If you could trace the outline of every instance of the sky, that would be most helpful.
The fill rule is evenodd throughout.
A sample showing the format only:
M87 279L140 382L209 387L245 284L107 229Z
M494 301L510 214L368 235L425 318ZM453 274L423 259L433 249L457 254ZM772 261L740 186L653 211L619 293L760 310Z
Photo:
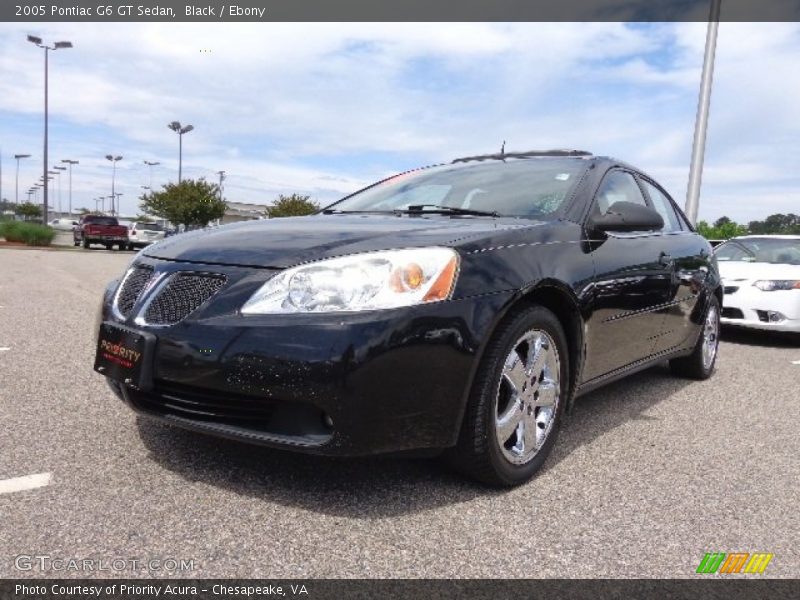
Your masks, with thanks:
M183 138L183 177L217 179L217 171L226 170L225 198L233 202L270 203L280 194L305 193L324 205L392 173L468 155L498 152L504 139L508 150L574 148L617 157L641 168L662 183L682 207L685 198L706 30L705 23L494 23L346 24L0 23L0 152L2 156L2 197L15 199L15 154L32 154L19 165L20 197L42 174L43 52L25 40L30 33L51 41L70 40L75 47L50 54L50 167L67 158L81 161L73 170L73 206L95 208L95 197L111 195L112 168L106 154L122 155L115 177L123 214L136 215L141 186L151 184L145 160L161 163L152 169L153 188L177 180L178 136L166 127L173 120L196 127ZM779 212L800 213L800 23L720 23L699 219L712 221L724 214L743 223ZM67 207L67 176L60 176L62 207ZM58 181L51 186L51 204L58 206Z

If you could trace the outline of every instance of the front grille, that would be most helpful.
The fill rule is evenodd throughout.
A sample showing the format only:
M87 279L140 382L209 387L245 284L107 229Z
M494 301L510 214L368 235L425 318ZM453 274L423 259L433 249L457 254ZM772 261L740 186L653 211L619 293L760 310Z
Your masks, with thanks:
M735 293L740 288L737 286L725 286L723 289L724 293L729 295Z
M724 307L721 313L722 317L732 319L743 319L744 315L742 311L738 308Z
M144 265L140 265L132 268L129 272L124 281L117 297L117 308L122 316L127 317L131 312L143 290L154 275L154 271L152 267Z
M156 325L168 325L176 323L185 318L220 290L226 282L226 278L221 275L178 273L170 278L168 282L148 306L143 319L147 324Z

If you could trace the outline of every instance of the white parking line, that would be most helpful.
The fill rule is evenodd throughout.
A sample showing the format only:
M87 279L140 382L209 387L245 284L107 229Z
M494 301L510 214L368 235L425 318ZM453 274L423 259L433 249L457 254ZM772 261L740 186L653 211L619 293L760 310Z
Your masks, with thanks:
M797 361L792 361L792 363L790 364L796 365L800 365L800 360L795 360Z
M51 473L47 472L3 480L0 480L0 494L10 493L43 487L49 485L51 478Z
M9 351L10 349L10 347L0 347L0 352Z

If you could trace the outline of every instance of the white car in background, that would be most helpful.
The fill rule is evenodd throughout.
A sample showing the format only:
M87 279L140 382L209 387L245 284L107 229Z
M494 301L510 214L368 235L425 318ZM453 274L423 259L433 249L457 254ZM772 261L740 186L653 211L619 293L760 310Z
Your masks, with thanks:
M141 248L162 240L165 238L166 232L165 228L159 224L146 222L135 222L130 225L128 235L128 249Z
M724 288L724 298L721 322L725 324L767 330L800 332L800 235L752 235L733 238L716 248L715 252Z
M48 225L52 228L56 230L65 231L72 231L74 227L78 226L78 221L70 219L62 218L58 218L49 222Z

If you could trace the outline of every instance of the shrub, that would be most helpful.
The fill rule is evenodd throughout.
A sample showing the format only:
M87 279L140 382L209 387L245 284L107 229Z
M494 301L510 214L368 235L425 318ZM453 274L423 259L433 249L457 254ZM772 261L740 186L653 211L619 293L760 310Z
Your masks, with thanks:
M24 243L30 246L49 246L55 236L55 231L51 228L46 226L23 222L15 222L0 222L0 235L10 242Z

